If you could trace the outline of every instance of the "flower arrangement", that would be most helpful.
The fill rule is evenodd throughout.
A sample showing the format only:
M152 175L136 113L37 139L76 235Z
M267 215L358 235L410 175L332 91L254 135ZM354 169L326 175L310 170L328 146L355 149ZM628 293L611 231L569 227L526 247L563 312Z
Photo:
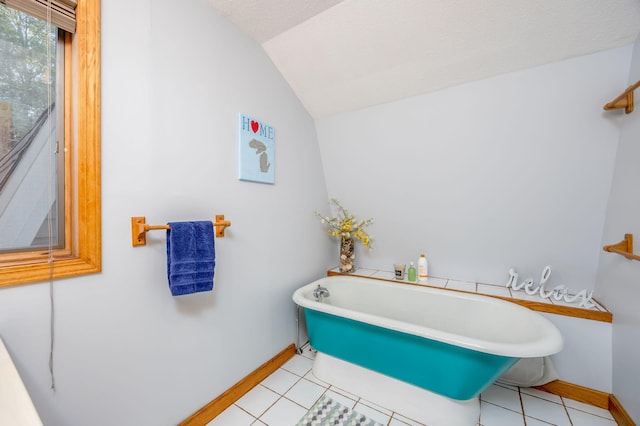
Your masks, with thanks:
M315 215L321 218L321 223L328 226L327 232L334 237L347 238L353 238L361 241L364 246L371 249L371 237L363 228L373 223L373 219L360 220L356 220L355 216L342 206L336 198L331 198L331 202L338 208L338 215L334 217L323 216L316 211Z

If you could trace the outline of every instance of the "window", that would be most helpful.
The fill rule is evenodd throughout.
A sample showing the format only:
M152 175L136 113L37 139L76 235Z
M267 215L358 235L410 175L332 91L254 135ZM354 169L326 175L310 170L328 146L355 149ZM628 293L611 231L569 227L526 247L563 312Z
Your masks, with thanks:
M20 179L32 196L13 197L0 206L0 215L2 210L13 211L15 228L2 228L2 217L0 216L0 286L11 285L46 280L51 276L59 278L101 271L100 128L100 0L78 0L75 10L76 30L74 34L44 25L46 33L40 40L47 40L50 46L43 66L32 65L29 61L42 65L42 47L33 38L22 55L23 67L7 71L9 59L0 47L0 73L8 72L17 79L27 83L9 99L7 83L10 79L6 74L0 75L0 191L3 181L10 182L8 170L28 176L24 169L18 172L18 166L28 154L32 156L44 135L53 135L54 144L44 149L47 167L58 171L52 179L46 179L47 188L42 187L44 181L33 178L28 185L25 179ZM22 27L22 42L43 23L25 13L12 11L12 16L18 16L33 27ZM0 27L0 43L6 42ZM1 4L8 0L0 0L0 8L7 8ZM36 69L50 71L37 74ZM19 203L20 199L26 200L26 206ZM39 0L23 0L25 4ZM76 3L71 0L61 0L65 3ZM52 246L48 235L54 236ZM68 29L66 22L59 25ZM38 204L36 197L45 201ZM49 81L58 83L46 85Z
M0 236L0 253L41 250L51 247L58 249L65 247L64 234L64 170L64 150L58 149L58 141L64 141L64 113L64 97L58 94L64 94L64 32L40 19L15 9L0 5L0 101Z

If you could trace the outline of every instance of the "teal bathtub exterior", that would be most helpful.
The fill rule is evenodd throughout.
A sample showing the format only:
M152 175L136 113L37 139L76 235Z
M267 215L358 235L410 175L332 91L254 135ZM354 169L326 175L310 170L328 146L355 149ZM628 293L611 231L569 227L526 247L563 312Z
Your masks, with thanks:
M476 397L515 363L518 358L489 354L422 337L322 312L308 308L304 308L310 344L314 349L343 360L411 384L435 393L457 400L467 400Z
M380 279L340 275L322 278L298 288L291 299L305 311L307 333L311 346L319 352L314 365L314 375L347 391L351 389L373 401L391 401L402 412L411 412L418 417L431 419L424 424L476 424L479 411L478 395L520 359L553 355L562 349L563 339L558 329L545 317L522 306L493 297L420 285L408 285ZM421 400L440 408L426 416ZM450 423L435 421L436 413L442 419L457 418L466 420Z

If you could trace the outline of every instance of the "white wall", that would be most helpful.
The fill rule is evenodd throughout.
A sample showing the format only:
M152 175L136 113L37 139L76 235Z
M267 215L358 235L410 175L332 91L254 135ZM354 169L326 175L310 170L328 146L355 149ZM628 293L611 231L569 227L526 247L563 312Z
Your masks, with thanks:
M601 252L596 289L603 303L614 313L613 320L613 392L636 423L640 421L640 393L637 388L640 381L640 367L637 362L640 357L640 310L638 306L640 299L640 262L628 260L619 255ZM633 233L635 240L635 253L639 254L638 245L640 234L640 202L638 195L640 184L640 169L638 165L640 158L640 113L636 102L634 113L627 115L620 109L611 114L622 118L620 140L602 240L602 245L614 244L622 240L626 233ZM628 78L628 86L640 80L640 38L634 45L631 66ZM619 93L627 86L621 85ZM637 100L639 93L637 89L635 93Z
M364 217L372 216L373 252L359 248L357 265L392 270L392 263L415 261L421 251L428 255L432 276L479 282L507 283L509 267L515 267L522 280L531 277L538 281L545 264L554 268L549 285L564 284L577 291L594 288L606 210L619 136L620 116L603 110L603 106L625 88L632 48L628 46L500 76L409 99L317 120L316 124L329 194ZM583 344L572 334L558 364L561 379L607 392L611 391L611 344L585 353ZM611 341L611 330L607 323L598 341ZM580 364L570 362L580 357Z
M308 238L310 230L320 229L312 211L326 205L327 195L313 121L258 44L214 13L205 0L176 3L168 0L102 1L102 58L103 272L97 275L57 281L54 285L55 313L55 393L49 389L49 286L45 283L5 288L0 291L0 332L46 425L173 425L183 420L295 340L295 308L290 296L295 288L324 275L334 249L324 237ZM214 292L173 298L167 286L164 232L149 233L147 247L131 247L130 216L146 216L149 223L160 224L176 220L212 220L215 214L225 214L232 224L224 238L216 240L217 261ZM276 185L268 185L237 181L237 125L239 112L262 120L276 127Z
M608 393L612 393L612 323L553 314L541 313L559 329L563 337L563 350L550 357L560 379L567 382Z
M533 277L538 280L545 264L553 267L551 283L562 283L574 289L593 288L607 198L611 181L619 130L617 120L611 120L602 108L627 80L630 46L509 74L379 106L317 120L316 124L329 195L337 197L348 207L377 221L372 227L374 252L361 251L359 265L391 269L393 262L410 262L424 251L430 261L430 275L471 281L507 283L509 267L515 267L522 278Z

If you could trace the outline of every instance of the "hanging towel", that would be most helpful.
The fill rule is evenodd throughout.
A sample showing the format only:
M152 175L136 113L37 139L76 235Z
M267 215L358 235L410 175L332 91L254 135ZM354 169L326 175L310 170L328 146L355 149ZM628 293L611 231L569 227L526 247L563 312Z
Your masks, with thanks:
M197 221L193 222L172 222L168 224L170 228L167 232L166 242L167 246L167 267L169 287L173 296L183 295L212 290L215 262L215 251L213 225L211 221Z

